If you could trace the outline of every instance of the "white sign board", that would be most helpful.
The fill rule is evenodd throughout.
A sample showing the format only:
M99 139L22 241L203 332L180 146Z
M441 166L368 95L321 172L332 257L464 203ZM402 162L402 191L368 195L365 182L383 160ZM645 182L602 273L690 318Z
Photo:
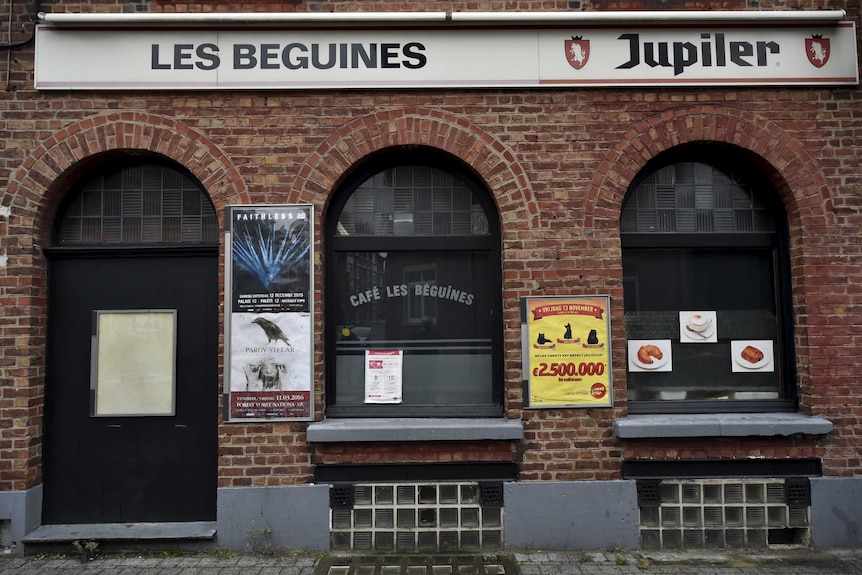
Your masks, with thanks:
M618 86L837 85L858 83L856 35L853 21L830 24L747 24L694 27L653 24L631 25L567 25L525 28L321 29L213 29L69 27L44 25L37 26L35 86L39 90L64 89L291 89Z

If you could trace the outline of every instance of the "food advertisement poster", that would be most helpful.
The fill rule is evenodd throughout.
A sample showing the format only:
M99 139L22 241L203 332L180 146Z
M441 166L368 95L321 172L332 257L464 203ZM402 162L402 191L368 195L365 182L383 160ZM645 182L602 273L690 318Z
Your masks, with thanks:
M613 402L610 356L609 296L562 296L526 298L522 299L522 325L525 392L525 407L534 409L568 407L611 407Z
M226 213L227 225L226 319L227 340L226 367L226 421L237 421L283 419L308 421L313 418L312 360L312 310L313 212L310 205L228 206Z

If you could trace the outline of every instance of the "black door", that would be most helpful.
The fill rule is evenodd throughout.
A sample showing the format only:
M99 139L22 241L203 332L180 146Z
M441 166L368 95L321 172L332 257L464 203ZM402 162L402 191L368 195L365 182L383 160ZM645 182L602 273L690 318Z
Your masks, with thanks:
M44 461L43 524L193 521L216 519L218 378L217 373L218 318L217 257L214 252L164 250L159 253L141 251L135 254L52 253L49 269L49 309ZM134 310L139 309L176 310L175 416L92 417L90 408L91 336L95 310Z

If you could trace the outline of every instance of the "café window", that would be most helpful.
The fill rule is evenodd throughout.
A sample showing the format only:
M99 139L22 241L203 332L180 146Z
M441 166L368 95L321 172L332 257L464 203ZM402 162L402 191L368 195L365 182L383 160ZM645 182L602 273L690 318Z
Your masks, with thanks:
M707 412L795 410L795 360L793 346L786 216L775 190L756 169L718 149L704 157L711 161L693 161L679 156L648 166L630 188L621 211L621 231L627 359L627 388L631 413L669 412Z
M326 221L326 283L327 417L500 417L503 411L500 230L496 210L488 191L465 169L452 160L428 150L399 151L371 162L347 180L335 197ZM370 358L381 352L395 352L400 359L386 370L392 384L380 391L372 379Z

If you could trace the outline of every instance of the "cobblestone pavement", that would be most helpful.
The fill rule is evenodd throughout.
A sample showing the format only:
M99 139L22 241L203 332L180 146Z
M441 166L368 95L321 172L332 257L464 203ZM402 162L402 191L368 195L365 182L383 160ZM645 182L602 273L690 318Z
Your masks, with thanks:
M100 557L85 561L69 556L49 555L0 557L0 574L5 575L362 575L446 575L634 575L862 575L862 549L818 551L793 549L785 551L770 551L766 554L733 555L641 554L623 551L602 551L548 552L536 551L503 553L499 555L414 557L410 560L390 556L386 559L358 558L329 554L283 553L273 557L215 552L176 556L165 554L129 554Z

